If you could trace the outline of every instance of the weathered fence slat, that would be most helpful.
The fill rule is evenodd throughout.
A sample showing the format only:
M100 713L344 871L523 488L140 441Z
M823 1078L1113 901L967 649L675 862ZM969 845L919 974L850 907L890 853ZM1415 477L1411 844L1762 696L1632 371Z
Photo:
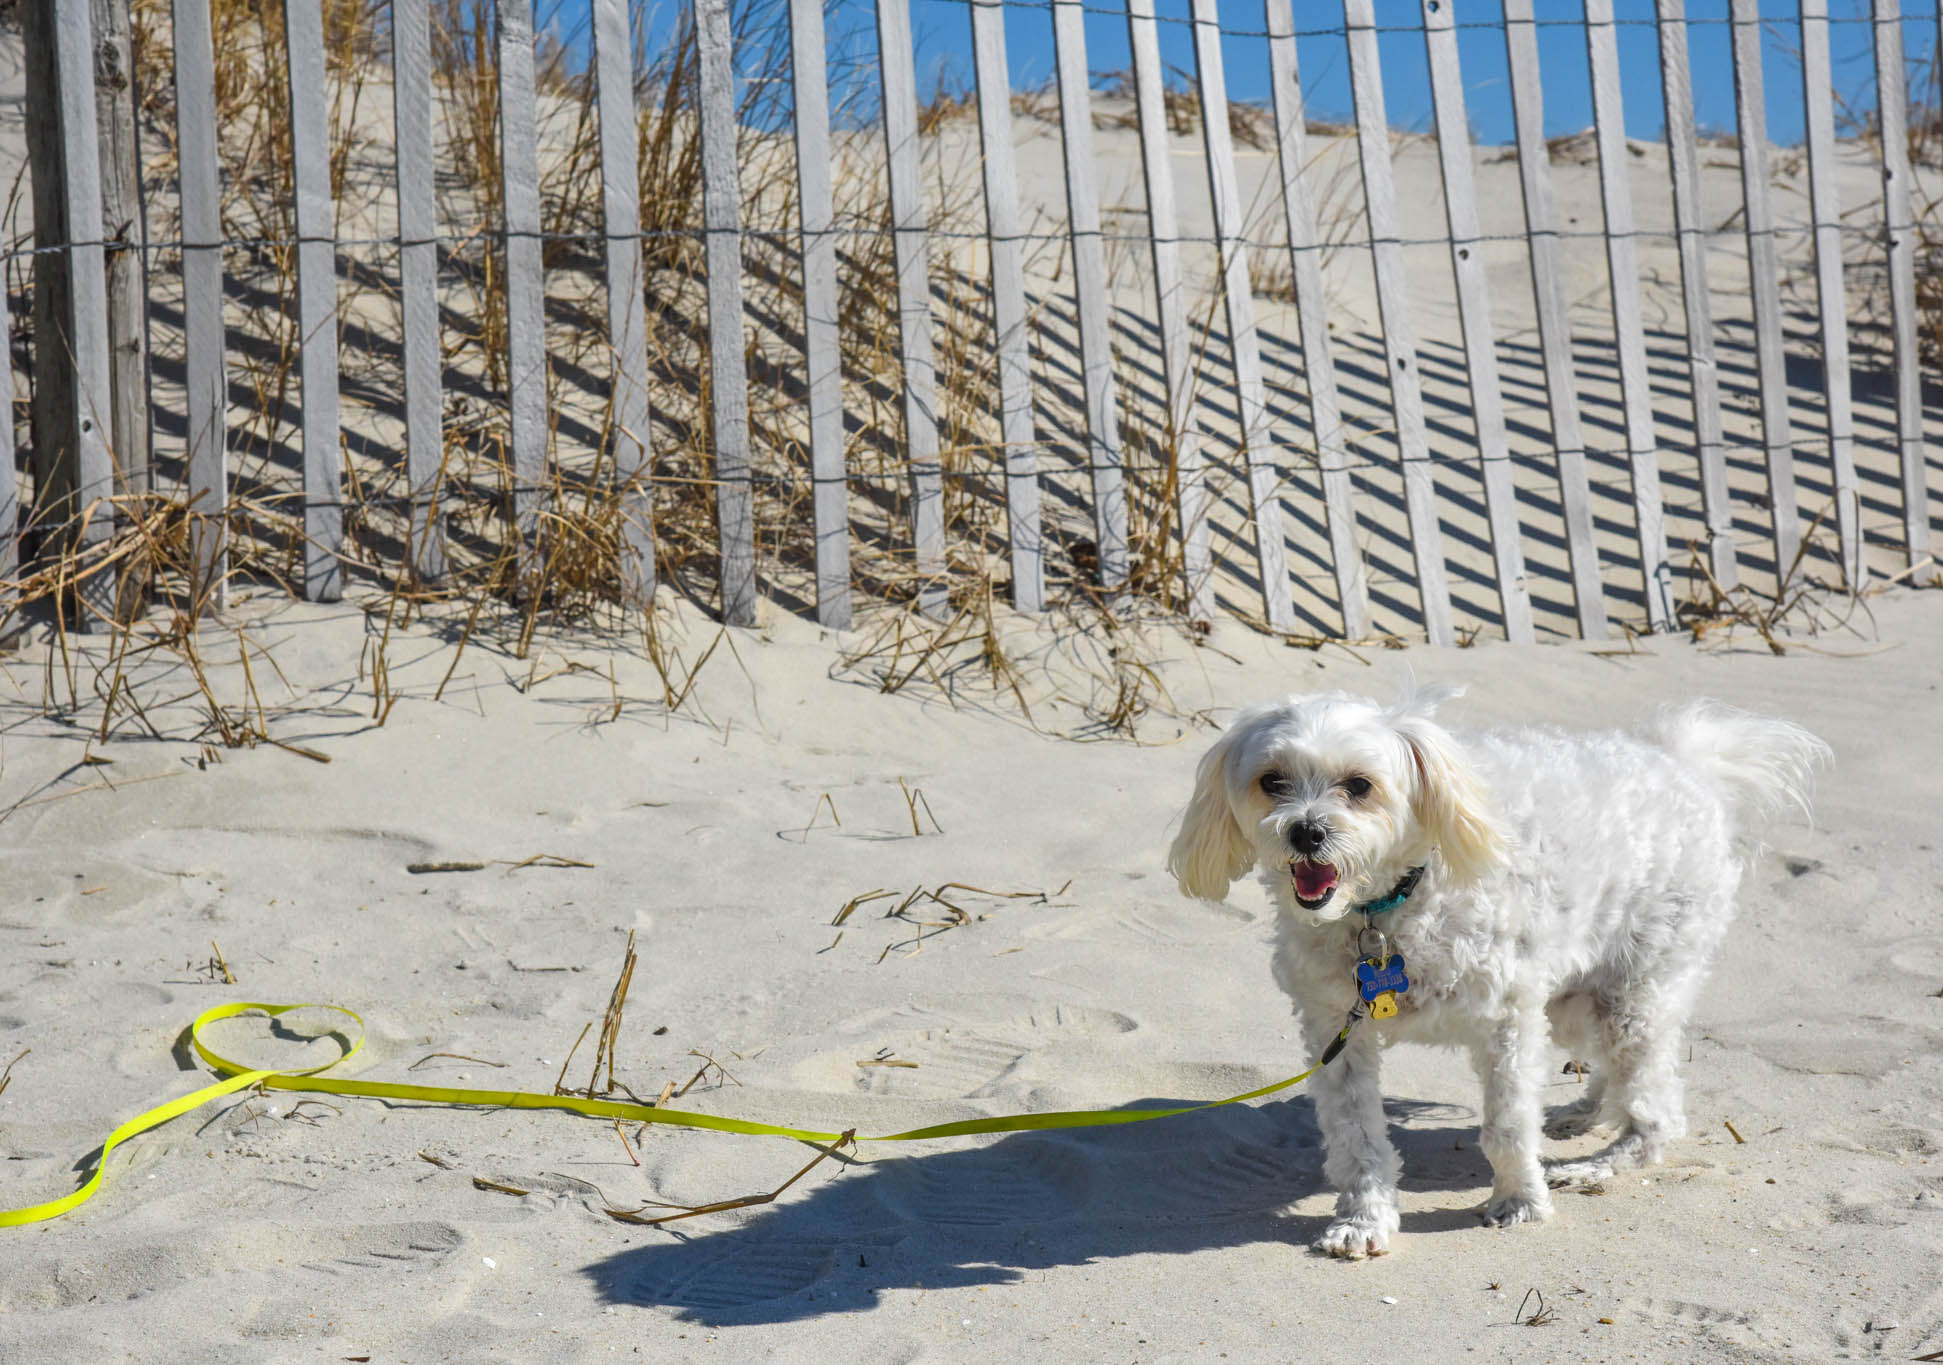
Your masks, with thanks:
M972 0L971 19L988 242L991 256L994 340L999 383L1001 433L1009 525L1013 607L1026 613L1043 609L1044 551L1040 514L1039 451L1034 426L1027 309L1023 271L1023 249L1002 3L998 0Z
M429 5L426 0L392 0L396 193L398 202L400 304L403 359L406 473L410 501L405 573L419 582L437 582L446 572L443 520L438 503L442 460L441 375L437 289L438 260Z
M1585 21L1605 229L1611 308L1618 350L1622 407L1635 508L1636 531L1649 629L1658 633L1672 625L1671 570L1667 555L1662 497L1640 293L1634 217L1628 182L1627 156L1612 0L1585 0Z
M1178 219L1164 87L1153 0L1128 0L1128 26L1146 199L1167 412L1164 448L1171 448L1183 562L1184 589L1190 618L1210 621L1215 611L1208 496L1200 432L1195 420L1193 356L1186 323L1187 299L1182 279Z
M946 599L942 480L937 424L936 381L929 300L927 218L922 191L913 44L907 0L878 0L876 10L881 70L881 94L895 265L898 278L898 317L902 352L906 458L911 478L911 511L920 611L942 612Z
M1835 142L1832 103L1831 58L1826 0L1799 0L1805 125L1816 272L1827 439L1843 584L1854 592L1862 586L1866 572L1861 555L1859 490L1854 462L1854 425L1851 370L1842 251L1842 226L1835 177Z
M1730 19L1746 240L1748 248L1757 374L1777 573L1782 585L1795 567L1801 543L1781 318L1780 277L1770 185L1758 0L1730 0Z
M1492 541L1497 586L1507 639L1514 643L1532 643L1534 631L1511 468L1503 398L1496 355L1469 134L1452 8L1434 3L1424 9L1425 36L1441 172L1474 421Z
M1191 11L1203 137L1219 254L1242 450L1246 461L1263 606L1270 630L1292 632L1295 622L1285 545L1279 472L1271 439L1245 232L1245 214L1236 174L1216 0L1195 0Z
M502 163L510 464L513 518L523 560L532 553L545 477L548 435L547 354L545 334L543 242L538 174L534 36L531 0L496 0L500 146Z
M1576 614L1581 638L1595 640L1607 638L1608 624L1590 500L1587 463L1564 286L1563 254L1543 126L1543 98L1532 0L1504 0L1504 23L1519 172L1534 300Z
M1680 263L1694 434L1710 570L1721 589L1733 588L1740 580L1733 534L1707 264L1708 239L1699 196L1698 148L1684 0L1658 0L1658 33L1667 148Z
M93 46L102 215L100 235L109 245L104 257L110 372L108 425L118 493L137 499L153 489L152 440L148 395L147 312L148 264L136 98L131 6L124 0L92 0ZM139 559L128 561L121 574L117 616L125 621L140 606L150 569Z
M1311 425L1319 467L1333 567L1345 637L1358 640L1371 634L1372 624L1364 564L1357 538L1355 495L1327 321L1327 304L1321 272L1321 241L1309 175L1309 157L1291 0L1265 0L1273 104L1277 131L1279 171Z
M190 599L197 607L222 608L226 598L228 472L227 449L227 385L223 316L223 260L212 32L208 0L174 0L172 15L182 259L186 433L185 466L191 572Z
M312 601L338 601L342 593L343 496L337 352L338 340L335 258L335 215L330 181L328 100L325 79L321 0L287 0L284 9L295 209L304 478L304 593Z
M1454 633L1432 463L1428 447L1415 344L1407 310L1404 265L1396 216L1395 196L1372 0L1344 0L1350 67L1359 155L1406 508L1426 634L1432 645L1454 644Z
M109 367L105 268L101 238L100 174L90 10L87 0L35 0L22 7L27 66L25 116L34 185L34 235L38 246L66 245L64 250L34 257L32 334L42 361L34 388L35 518L55 553L97 551L114 533L115 470L102 418L109 410ZM79 625L85 631L110 628L117 603L113 575L98 572L77 586Z
M1094 165L1091 100L1081 0L1051 0L1068 211L1068 238L1072 255L1096 537L1100 586L1109 593L1124 588L1128 577L1128 529L1118 388L1113 366L1110 303Z
M0 286L0 639L4 639L13 623L9 619L18 596L9 583L15 579L20 567L18 539L20 504L17 472L13 398L14 394L10 322L5 288Z
M790 0L794 121L804 305L804 343L814 526L817 620L828 629L848 629L852 621L848 515L838 293L824 21L821 0Z
M722 611L729 624L754 625L757 617L757 582L754 551L753 483L741 277L742 249L731 23L728 0L695 0L700 87L706 274L709 325L711 413L722 564Z
M601 172L610 367L612 476L620 507L620 572L623 595L631 605L651 608L656 582L655 549L649 469L651 421L640 219L637 125L634 92L633 49L627 0L593 0L592 11Z
M1894 368L1894 398L1900 467L1906 563L1916 583L1933 583L1938 577L1935 565L1923 566L1931 556L1914 277L1915 232L1911 195L1911 174L1907 148L1907 94L1899 0L1873 0L1872 16L1884 192L1884 223Z

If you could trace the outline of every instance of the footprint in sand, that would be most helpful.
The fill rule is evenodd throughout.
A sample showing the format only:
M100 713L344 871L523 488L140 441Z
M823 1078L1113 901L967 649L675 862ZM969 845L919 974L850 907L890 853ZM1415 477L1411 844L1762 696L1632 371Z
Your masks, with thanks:
M436 1221L358 1227L342 1234L341 1243L347 1250L342 1254L303 1262L301 1268L335 1276L361 1271L414 1272L432 1269L444 1263L463 1244L464 1238L457 1228ZM320 1237L312 1245L322 1244Z
M449 1223L413 1222L359 1226L336 1235L324 1229L259 1222L233 1225L222 1234L194 1233L162 1240L145 1240L68 1257L52 1257L12 1274L0 1292L0 1309L9 1312L74 1306L98 1299L142 1298L181 1283L262 1272L279 1273L281 1265L299 1264L305 1269L338 1277L369 1271L412 1272L430 1269L444 1263L463 1242L463 1235Z
M1027 1219L1037 1222L1055 1220L1081 1207L1090 1197L1094 1174L1092 1162L1074 1149L1054 1142L1012 1140L997 1148L972 1150L941 1156L900 1158L879 1164L871 1190L884 1207L913 1223L949 1226L1001 1226Z
M1134 1031L1139 1025L1131 1017L1111 1010L1036 1001L1024 996L998 994L945 997L929 1005L911 1005L888 1011L874 1011L840 1026L846 1034L860 1034L875 1028L898 1029L968 1029L999 1036L1026 1037L1056 1033L1085 1038L1108 1036Z
M1673 1335L1691 1336L1738 1356L1749 1348L1764 1348L1780 1356L1786 1349L1786 1339L1780 1335L1771 1335L1753 1314L1696 1302L1674 1299L1648 1299L1621 1304L1628 1318L1658 1325L1656 1335L1662 1341Z
M813 1064L818 1083L856 1086L869 1093L924 1098L959 1098L979 1095L1001 1080L1026 1056L1066 1039L1114 1036L1136 1029L1133 1019L1113 1011L1079 1006L1049 1005L1014 996L972 996L944 1000L933 1006L911 1006L866 1014L841 1025L837 1033L857 1050L849 1061L833 1050ZM879 1062L902 1062L916 1065L883 1065Z
M1163 1222L1204 1220L1210 1217L1275 1213L1317 1187L1319 1158L1313 1146L1269 1146L1245 1143L1221 1146L1226 1140L1210 1129L1207 1142L1184 1150L1142 1154L1138 1181L1146 1193L1133 1211L1143 1219Z
M1903 941L1889 956L1889 962L1898 969L1931 983L1935 993L1943 993L1943 937L1927 937Z
M858 1067L858 1086L867 1093L922 1098L954 1098L975 1096L1001 1079L1027 1052L1010 1041L959 1030L948 1029L886 1035L881 1048L893 1054L889 1061L914 1063L910 1066L876 1065Z
M1214 905L1198 902L1183 902L1179 904L1145 903L1069 914L1026 929L1024 937L1057 941L1091 942L1165 948L1214 942L1246 929L1258 919L1252 912L1225 904Z
M1710 1031L1711 1038L1730 1047L1747 1049L1778 1068L1798 1074L1849 1075L1878 1079L1900 1069L1905 1061L1933 1047L1932 1030L1904 1020L1864 1015L1867 1032L1857 1037L1857 1017L1809 1014L1756 1023L1722 1025Z
M835 1247L824 1243L750 1242L707 1264L701 1270L664 1284L643 1281L629 1287L615 1287L614 1295L701 1314L721 1313L793 1295L817 1283L836 1267Z

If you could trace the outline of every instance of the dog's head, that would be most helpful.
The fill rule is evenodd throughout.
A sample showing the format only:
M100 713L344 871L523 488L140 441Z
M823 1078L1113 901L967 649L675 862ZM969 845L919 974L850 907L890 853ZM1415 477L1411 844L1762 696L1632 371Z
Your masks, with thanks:
M1408 688L1390 707L1342 693L1290 698L1246 710L1200 762L1193 796L1167 862L1185 894L1216 900L1254 863L1284 908L1323 921L1339 919L1357 904L1386 894L1400 873L1438 853L1444 875L1456 883L1479 878L1504 858L1504 844L1483 790L1456 741L1431 719L1437 704L1462 693L1457 687Z

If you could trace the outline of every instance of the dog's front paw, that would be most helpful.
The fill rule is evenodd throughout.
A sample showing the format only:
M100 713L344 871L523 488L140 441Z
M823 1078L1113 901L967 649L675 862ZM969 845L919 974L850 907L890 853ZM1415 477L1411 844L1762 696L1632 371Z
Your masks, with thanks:
M1397 1225L1394 1215L1386 1217L1368 1212L1354 1215L1338 1216L1312 1246L1315 1251L1341 1259L1357 1260L1388 1253L1390 1235Z
M1518 1194L1514 1195L1494 1195L1488 1202L1483 1213L1485 1224L1495 1227L1507 1227L1521 1223L1534 1223L1544 1221L1552 1215L1553 1208L1548 1198L1543 1195Z

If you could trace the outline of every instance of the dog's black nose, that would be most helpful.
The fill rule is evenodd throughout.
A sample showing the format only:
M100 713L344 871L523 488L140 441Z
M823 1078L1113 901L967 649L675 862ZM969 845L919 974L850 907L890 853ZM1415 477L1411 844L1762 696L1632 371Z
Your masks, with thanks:
M1327 837L1327 832L1321 824L1313 821L1302 821L1291 827L1288 837L1293 849L1300 854L1311 854L1321 848Z

